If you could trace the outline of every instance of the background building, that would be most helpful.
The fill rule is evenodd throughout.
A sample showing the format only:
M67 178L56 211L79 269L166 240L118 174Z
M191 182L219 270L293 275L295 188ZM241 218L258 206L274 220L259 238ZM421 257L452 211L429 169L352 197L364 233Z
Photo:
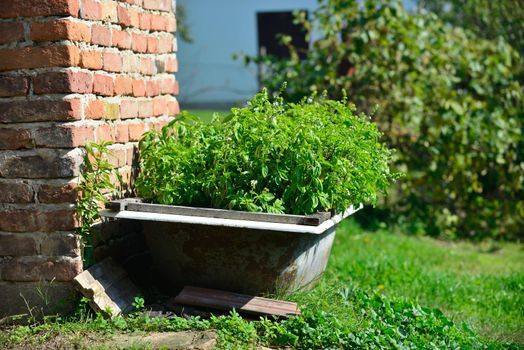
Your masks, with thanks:
M270 34L278 29L292 28L291 14L293 10L314 10L317 4L317 0L232 0L220 1L198 0L178 0L179 4L185 7L187 18L187 24L194 40L191 44L179 40L179 63L182 68L177 77L180 82L181 88L179 99L184 109L195 107L228 107L235 102L244 101L258 91L257 72L255 67L246 68L242 61L233 59L233 54L242 52L251 55L256 54L264 43L270 41Z

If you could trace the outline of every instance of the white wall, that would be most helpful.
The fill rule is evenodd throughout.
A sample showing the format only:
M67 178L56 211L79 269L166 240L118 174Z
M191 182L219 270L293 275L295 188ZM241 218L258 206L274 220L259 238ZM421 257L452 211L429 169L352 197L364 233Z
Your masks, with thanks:
M178 48L179 70L177 77L180 83L180 94L179 99L184 110L184 103L207 103L244 101L253 95L257 90L256 70L253 66L249 71L241 61L234 61L232 57L234 53L243 52L252 55L257 54L257 32L256 13L260 11L285 11L297 9L306 9L313 10L316 6L316 0L176 0L186 7L188 25L194 42L190 44L178 40Z

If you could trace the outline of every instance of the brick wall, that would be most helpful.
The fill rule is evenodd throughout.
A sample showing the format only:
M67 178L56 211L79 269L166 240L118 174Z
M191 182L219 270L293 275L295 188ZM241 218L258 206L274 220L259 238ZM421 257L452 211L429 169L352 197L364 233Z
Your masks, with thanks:
M177 70L174 9L171 0L1 0L0 5L0 315L27 312L22 295L30 305L51 309L64 303L72 293L70 280L82 270L80 241L75 232L77 225L74 206L77 194L75 189L83 157L82 147L86 141L114 141L112 163L129 180L136 142L145 131L165 125L179 111L176 97L178 86L173 73Z

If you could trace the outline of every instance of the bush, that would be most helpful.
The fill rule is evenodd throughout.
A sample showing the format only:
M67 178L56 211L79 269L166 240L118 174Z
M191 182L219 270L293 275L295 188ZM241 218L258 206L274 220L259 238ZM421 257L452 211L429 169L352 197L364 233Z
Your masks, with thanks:
M364 115L356 115L354 107L347 107L347 101L331 101L320 98L307 98L298 103L286 104L280 96L272 101L265 92L255 96L246 108L234 108L224 120L215 119L210 125L196 121L190 122L187 115L174 121L160 131L147 133L140 143L140 171L136 183L137 195L157 203L232 209L251 211L281 213L308 214L321 210L345 210L352 204L367 202L375 203L379 192L385 191L394 177L389 170L390 151L379 140L380 134L376 126Z
M482 0L417 0L418 6L436 14L447 23L472 30L480 37L488 39L497 39L500 35L521 54L524 54L524 3L520 0L506 0L502 1Z
M302 60L285 35L281 41L290 48L291 60L280 60L274 57L246 57L246 63L255 62L267 66L263 84L271 91L276 91L284 80L289 82L288 99L298 100L316 90L326 90L330 98L339 98L345 89L358 108L370 114L378 106L378 113L374 118L385 135L389 146L397 149L396 168L407 172L407 176L400 184L397 196L390 197L388 207L392 208L396 217L403 217L409 222L420 222L423 230L431 234L448 236L522 238L524 222L524 73L522 57L503 40L489 41L478 38L472 33L446 25L433 14L408 14L400 4L384 0L366 0L359 6L357 0L320 0L318 9L309 22L304 14L297 14L297 19L309 33L321 34Z

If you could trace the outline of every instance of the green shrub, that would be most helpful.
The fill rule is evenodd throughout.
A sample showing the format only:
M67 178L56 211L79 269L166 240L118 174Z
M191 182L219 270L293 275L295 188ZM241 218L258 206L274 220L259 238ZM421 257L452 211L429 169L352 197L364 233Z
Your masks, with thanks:
M298 103L285 104L282 98L269 99L268 93L264 92L255 96L246 108L233 108L230 115L221 120L217 118L210 124L188 120L188 116L177 119L160 131L147 133L140 143L140 171L136 183L137 194L156 203L210 207L262 212L308 214L321 210L344 210L352 204L367 202L376 203L378 192L385 192L394 176L389 170L390 151L379 141L380 134L376 126L364 115L356 115L354 107L347 107L347 101L332 101L321 98L307 98Z
M521 54L524 54L524 2L520 0L506 0L502 1L482 0L417 0L418 6L437 14L442 20L455 26L466 28L471 30L481 37L488 39L497 39L500 35Z
M360 6L356 0L321 0L310 21L302 14L297 14L297 21L303 24L306 30L321 36L312 45L305 58L301 59L287 36L281 39L291 50L291 59L281 60L274 57L246 57L246 63L255 62L266 66L263 84L271 91L277 91L283 81L289 81L288 98L298 100L314 91L326 90L330 98L338 99L345 89L360 110L370 114L378 105L378 113L375 118L389 145L397 149L396 168L408 174L398 187L398 196L390 198L388 207L396 209L394 213L433 235L476 237L523 237L524 215L524 73L522 57L503 40L489 41L478 38L472 33L446 25L433 14L410 14L398 3L385 0L366 0Z

